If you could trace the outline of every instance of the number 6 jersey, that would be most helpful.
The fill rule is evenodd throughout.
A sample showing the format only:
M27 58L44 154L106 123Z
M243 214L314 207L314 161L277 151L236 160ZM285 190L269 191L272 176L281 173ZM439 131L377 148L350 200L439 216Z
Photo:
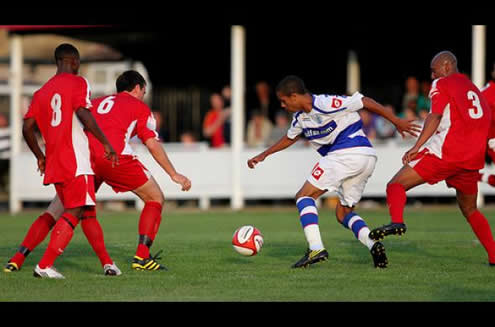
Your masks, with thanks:
M24 119L34 118L45 142L45 155L46 159L45 166L44 184L61 183L72 179L80 175L94 175L91 166L88 139L82 124L77 117L76 112L79 108L89 109L91 105L90 98L90 86L86 79L80 76L67 73L60 73L53 77L34 93L31 103Z
M454 163L458 166L465 169L476 170L484 167L486 146L491 119L491 110L478 88L463 74L456 73L433 81L429 96L431 100L431 113L441 114L442 118L436 132L424 145L429 151L445 161Z

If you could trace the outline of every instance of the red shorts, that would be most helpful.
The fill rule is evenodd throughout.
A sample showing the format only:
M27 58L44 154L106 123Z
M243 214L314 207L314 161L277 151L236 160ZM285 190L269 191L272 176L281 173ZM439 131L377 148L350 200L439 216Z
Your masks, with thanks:
M65 208L66 209L76 208L84 206L95 206L95 198L94 175L80 175L69 181L61 183L54 183L56 190L57 194Z
M433 154L429 153L426 148L416 155L416 159L410 162L410 166L429 184L434 184L444 180L448 186L468 195L476 194L478 190L478 170L469 170L455 166L455 164L444 161Z
M93 169L95 173L95 187L97 191L99 187L104 181L116 192L124 192L131 191L145 184L149 179L151 175L140 161L129 155L121 155L119 158L119 164L113 167L110 161L104 158L93 158L92 162L93 164Z

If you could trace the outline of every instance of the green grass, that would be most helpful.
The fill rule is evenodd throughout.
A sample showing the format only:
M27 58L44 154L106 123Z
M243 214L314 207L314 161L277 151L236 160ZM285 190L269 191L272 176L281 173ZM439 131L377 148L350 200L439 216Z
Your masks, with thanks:
M66 276L65 280L36 279L32 275L32 270L46 247L47 239L27 259L22 270L16 273L0 273L0 301L495 301L494 267L488 267L486 253L457 209L453 206L440 208L406 209L408 232L403 237L392 236L385 240L390 267L384 270L374 269L369 251L354 238L353 234L336 222L332 211L324 210L320 211L320 228L324 242L330 254L330 260L306 269L293 270L289 267L304 254L306 243L295 209L261 209L233 212L226 210L212 210L208 212L174 211L165 213L161 228L151 252L163 249L162 261L170 270L158 272L138 272L130 269L130 261L136 248L138 213L133 211L119 213L102 211L99 215L109 253L124 273L118 277L105 277L101 267L79 227L64 254L56 260L56 268ZM0 262L2 267L15 251L31 223L40 212L27 212L16 216L0 215ZM265 244L259 255L252 257L242 257L233 250L230 242L234 230L243 224L254 224L264 234ZM389 222L387 210L367 210L358 210L371 228ZM491 224L495 225L495 209L483 209Z

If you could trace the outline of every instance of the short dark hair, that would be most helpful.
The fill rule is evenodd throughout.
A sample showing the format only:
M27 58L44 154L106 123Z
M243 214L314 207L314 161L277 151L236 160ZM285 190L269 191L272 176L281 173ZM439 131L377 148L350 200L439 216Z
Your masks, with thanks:
M279 82L276 88L276 92L288 96L294 93L298 94L302 94L309 93L309 92L306 88L304 83L303 80L298 77L294 75L289 75L283 79Z
M63 43L58 46L55 50L54 54L55 58L56 63L57 62L65 57L69 56L78 58L80 57L79 52L76 47L68 43Z
M141 88L145 88L146 82L144 78L139 72L132 70L128 70L123 73L117 78L116 83L116 88L118 93L125 91L132 91L135 87L136 85L140 85Z

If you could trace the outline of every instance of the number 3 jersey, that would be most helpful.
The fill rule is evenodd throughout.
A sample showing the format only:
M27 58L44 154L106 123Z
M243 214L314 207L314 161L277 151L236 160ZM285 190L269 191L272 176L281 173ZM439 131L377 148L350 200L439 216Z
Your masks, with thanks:
M129 143L130 139L136 134L143 143L148 139L152 137L158 140L158 135L156 131L156 123L150 109L145 103L126 92L121 92L116 94L97 98L92 101L92 113L96 121L104 133L118 155L129 155L134 156L134 152ZM104 149L100 142L90 133L89 138L92 155L104 157Z
M332 153L352 153L376 156L376 152L362 129L363 125L361 118L357 111L363 108L362 99L363 95L357 92L351 96L321 95L312 95L313 99L313 107L311 111L307 113L303 111L295 112L286 137L293 139L302 133L312 146L323 156Z
M452 162L461 168L475 170L483 168L485 163L485 154L492 113L484 97L476 86L464 74L456 73L433 81L429 96L431 100L431 107L430 112L443 115L436 133L424 145L429 151L445 161Z
M90 95L90 86L85 78L67 73L62 73L54 76L42 86L39 90L34 93L31 103L24 119L34 118L45 142L45 165L44 184L58 183L70 180L80 175L92 175L88 139L83 127L76 114L78 108L91 108Z

